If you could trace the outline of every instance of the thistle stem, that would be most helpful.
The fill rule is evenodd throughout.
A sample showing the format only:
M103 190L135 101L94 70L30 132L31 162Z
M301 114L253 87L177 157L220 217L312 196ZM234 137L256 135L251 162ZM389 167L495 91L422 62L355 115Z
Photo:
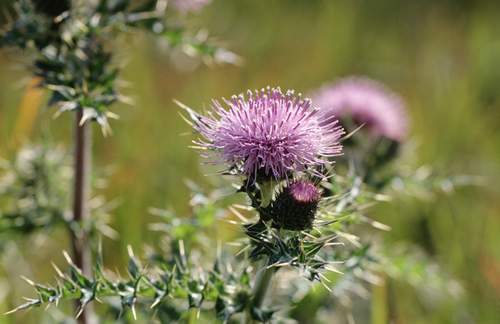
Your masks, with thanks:
M273 275L277 271L273 268L267 268L266 266L259 270L254 287L252 293L253 298L246 316L246 323L249 324L254 323L251 314L252 308L258 308L262 306Z
M271 280L273 275L275 271L273 268L267 268L267 267L260 270L257 276L256 283L254 287L253 294L253 298L252 307L260 307L263 302Z
M73 221L82 225L82 221L89 216L89 209L88 204L90 192L91 145L91 126L89 123L79 124L83 116L83 110L79 109L76 114L75 127L74 174L73 203ZM90 276L92 271L91 266L91 255L86 235L81 231L71 230L71 241L75 265L81 269L84 275ZM87 324L91 323L89 315L92 311L87 308L82 313L77 321L82 324ZM78 307L78 303L74 307Z
M255 284L252 293L252 300L245 316L245 323L249 324L253 323L253 321L251 313L253 308L259 308L263 302L271 280L274 273L276 271L275 268L267 268L267 261L263 266L258 272L256 278ZM261 207L267 207L272 201L276 184L276 183L271 180L266 182L259 184L261 193Z

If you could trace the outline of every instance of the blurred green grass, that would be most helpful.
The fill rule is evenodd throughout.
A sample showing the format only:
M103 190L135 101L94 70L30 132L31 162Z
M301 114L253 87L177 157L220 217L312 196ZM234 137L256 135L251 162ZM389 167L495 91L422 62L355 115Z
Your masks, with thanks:
M500 5L495 1L421 1L417 2L344 0L235 1L217 0L197 17L190 17L193 27L206 27L246 60L242 67L225 66L213 67L198 66L193 72L173 68L171 57L148 36L131 35L117 41L119 56L128 60L123 77L131 86L124 91L137 99L134 107L115 105L114 110L122 118L112 124L114 135L104 139L95 128L94 160L97 169L111 165L115 168L105 192L109 198L120 197L121 203L115 212L114 225L122 237L116 242L106 242L105 250L111 267L122 262L127 243L136 246L155 241L145 226L153 219L147 212L147 207L174 207L181 213L187 213L188 191L182 181L187 178L209 185L211 179L204 177L196 153L187 148L192 137L180 135L189 131L172 99L177 99L193 107L204 107L211 99L269 85L293 88L306 93L325 82L350 74L363 74L383 81L407 99L412 121L412 134L417 147L417 163L431 165L443 174L473 174L488 177L487 187L460 189L452 198L441 195L434 201L424 202L407 199L398 200L395 204L378 207L374 212L375 217L394 228L386 237L386 242L405 240L421 244L448 271L462 282L467 293L465 302L430 308L406 285L395 283L389 285L389 314L395 323L498 323L500 312L500 205L497 182L500 178L500 44ZM16 81L29 76L27 72L13 68L19 61L18 54L0 55L0 156L9 158L14 152L10 140L24 88L16 86ZM70 145L71 117L67 115L51 122L52 110L40 113L40 123L30 140L36 140L42 129L48 129L49 138ZM48 244L43 254L46 259L33 258L47 272L35 275L50 281L51 273L46 261L60 259L61 244ZM16 297L28 290L16 280ZM17 319L25 323L29 319L21 315ZM18 301L10 298L8 304Z

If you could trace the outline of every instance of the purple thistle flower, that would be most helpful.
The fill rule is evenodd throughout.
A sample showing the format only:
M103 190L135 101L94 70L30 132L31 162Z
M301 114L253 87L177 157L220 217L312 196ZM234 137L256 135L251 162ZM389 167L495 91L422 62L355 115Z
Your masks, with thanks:
M203 148L216 151L225 163L229 164L231 168L236 168L250 179L255 180L261 176L278 179L286 179L293 171L303 171L311 167L323 165L328 162L323 158L341 155L342 149L338 139L345 133L334 116L325 116L318 114L319 110L311 105L311 100L297 95L291 89L284 93L278 88L272 88L268 87L259 91L248 91L246 97L242 94L238 96L234 96L229 100L223 99L224 105L216 100L212 101L212 111L206 116L200 116L190 111L192 117L194 121L194 128L205 138L196 143Z
M320 88L313 96L313 102L324 109L327 115L332 114L342 119L349 118L357 124L362 124L375 135L385 137L398 142L402 141L405 137L407 133L407 116L403 101L399 96L378 82L364 77L349 77L340 80L332 84L328 84Z
M194 12L201 10L204 7L209 4L212 0L170 0L173 7L178 11L183 13Z

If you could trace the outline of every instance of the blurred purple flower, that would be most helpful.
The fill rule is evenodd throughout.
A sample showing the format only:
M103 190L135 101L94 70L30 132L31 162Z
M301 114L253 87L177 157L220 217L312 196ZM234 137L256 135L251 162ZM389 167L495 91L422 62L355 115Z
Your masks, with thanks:
M234 96L229 100L223 99L224 105L215 100L211 101L213 111L206 116L201 116L189 111L194 122L194 126L204 139L197 142L203 149L216 150L224 162L254 180L261 176L279 179L287 178L292 171L302 171L308 168L329 163L323 158L341 155L342 149L338 139L345 133L335 118L328 116L321 117L319 110L313 107L309 98L303 99L300 94L296 96L293 90L289 90L283 93L280 88L272 88L268 87L259 91L248 91L246 97L242 94L238 96Z
M349 118L357 124L365 124L365 127L377 136L385 137L397 141L402 141L405 137L407 133L407 116L403 100L396 94L379 82L363 77L349 77L340 80L334 83L325 85L312 95L314 104L323 108L327 115L334 115L342 119Z
M183 13L191 12L195 12L200 10L207 5L211 3L212 0L170 0L170 2L175 9Z

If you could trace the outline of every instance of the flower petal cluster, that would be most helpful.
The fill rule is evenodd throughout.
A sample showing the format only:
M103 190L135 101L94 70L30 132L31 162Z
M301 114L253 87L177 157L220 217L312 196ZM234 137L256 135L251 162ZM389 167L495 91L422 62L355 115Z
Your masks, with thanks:
M194 120L194 127L204 138L196 143L206 149L216 151L223 161L250 179L256 179L263 176L278 180L287 178L292 173L323 165L328 162L325 158L341 155L342 149L339 141L344 132L338 121L335 117L322 115L317 108L313 107L310 99L304 99L292 90L284 92L278 87L274 88L268 87L260 90L248 91L246 97L242 95L234 96L229 100L223 99L222 103L216 100L212 100L211 111L205 116L197 116Z
M403 101L399 96L378 82L364 77L348 77L322 87L312 96L314 103L323 108L327 115L332 114L342 119L349 118L357 124L365 124L365 127L370 130L372 134L390 139L396 141L401 141L405 138L407 131L407 116Z

